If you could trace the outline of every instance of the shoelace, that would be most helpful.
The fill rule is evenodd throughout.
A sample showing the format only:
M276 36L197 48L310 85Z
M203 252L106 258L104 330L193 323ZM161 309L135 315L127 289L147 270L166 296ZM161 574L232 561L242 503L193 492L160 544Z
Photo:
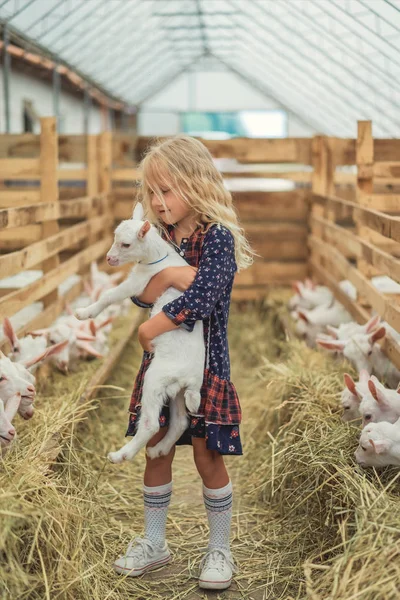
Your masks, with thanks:
M140 559L145 557L148 552L152 553L154 549L152 543L147 539L138 537L133 540L128 546L127 552L126 552L125 556L121 555L121 558L127 557L134 558L138 558Z
M213 548L208 551L202 559L200 563L200 571L203 567L208 568L212 567L221 572L224 568L226 562L229 564L233 572L237 572L237 569L233 562L231 555L229 551L223 548Z

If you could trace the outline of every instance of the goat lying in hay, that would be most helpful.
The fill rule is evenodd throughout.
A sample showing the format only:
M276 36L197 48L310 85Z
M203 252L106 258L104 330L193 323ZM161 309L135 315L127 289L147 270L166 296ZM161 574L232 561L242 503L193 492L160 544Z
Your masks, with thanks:
M133 458L159 430L159 417L163 404L170 399L170 424L167 434L157 445L146 450L150 458L168 454L172 447L188 426L187 411L196 414L200 405L200 391L204 373L205 351L202 321L197 321L192 332L179 328L156 337L153 341L154 357L146 374L143 388L141 416L135 437L118 451L109 453L108 457L111 462L117 463ZM126 280L117 286L104 292L96 302L84 308L76 309L76 316L80 319L94 318L109 305L120 302L129 297L138 296L142 293L153 276L167 267L180 267L187 266L186 261L165 241L161 238L155 228L147 221L143 221L143 207L137 203L131 220L124 221L116 228L114 243L107 255L109 265L116 266L133 261L137 262ZM156 301L151 311L151 317L161 312L163 306L182 294L174 288L168 288Z

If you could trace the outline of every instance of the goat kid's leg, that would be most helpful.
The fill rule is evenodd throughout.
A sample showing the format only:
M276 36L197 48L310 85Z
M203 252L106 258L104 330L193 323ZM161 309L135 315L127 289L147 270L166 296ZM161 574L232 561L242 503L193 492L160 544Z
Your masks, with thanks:
M121 302L125 299L135 294L136 290L133 290L132 282L128 279L119 285L104 292L97 301L84 308L79 308L75 310L75 315L78 319L83 320L97 317L104 309L112 304Z
M188 425L188 417L185 406L184 392L180 391L174 399L170 400L170 421L168 431L162 440L156 446L147 448L147 455L152 459L162 456L168 455L172 447L185 431Z
M193 388L188 387L184 393L185 404L188 412L193 414L197 414L199 410L201 402L201 395L198 387Z
M134 437L118 451L108 453L108 459L114 463L119 463L125 460L131 460L147 443L159 430L159 416L161 408L163 404L163 398L164 394L160 391L156 391L150 394L143 389L142 409L138 424L136 433Z

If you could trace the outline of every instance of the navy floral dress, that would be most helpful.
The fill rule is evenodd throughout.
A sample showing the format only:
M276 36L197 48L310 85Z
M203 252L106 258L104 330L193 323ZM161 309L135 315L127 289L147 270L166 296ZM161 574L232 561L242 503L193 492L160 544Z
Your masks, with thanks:
M229 229L219 224L214 224L205 229L198 227L189 238L183 238L180 247L175 244L174 226L168 226L168 237L163 234L164 239L174 242L176 251L181 253L189 265L199 268L191 286L179 297L163 307L163 312L176 324L192 332L196 320L203 319L204 338L206 349L206 357L199 414L190 416L190 425L177 442L177 445L191 444L192 437L205 438L207 448L225 455L242 455L239 427L241 420L241 408L236 390L230 379L230 366L227 330L231 293L237 266L235 260L234 239ZM145 352L134 386L129 409L130 417L126 436L135 435L136 427L140 412L144 377L153 357L153 353ZM169 422L169 407L165 405L160 416L160 427L167 426ZM139 306L151 307L134 297L132 301Z

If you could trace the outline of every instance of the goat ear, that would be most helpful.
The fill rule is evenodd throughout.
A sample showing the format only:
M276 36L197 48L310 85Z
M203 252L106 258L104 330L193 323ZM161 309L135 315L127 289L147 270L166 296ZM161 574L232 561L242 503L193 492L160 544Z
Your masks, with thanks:
M95 336L81 332L77 332L76 334L76 338L77 340L86 341L94 341L96 340Z
M370 333L374 331L373 330L377 328L380 323L381 318L379 317L381 316L377 315L373 317L365 324L365 329L366 333Z
M293 281L292 286L294 291L300 296L302 296L303 289L303 285L301 281L298 280L294 282Z
M63 349L67 346L69 340L64 340L45 349L45 351L33 358L29 360L23 362L23 364L27 369L36 364L51 356L59 353Z
M103 355L94 348L89 343L81 341L77 341L77 347L90 355L92 355L98 358L103 358Z
M134 208L132 216L132 219L137 220L143 220L144 212L143 205L139 202L137 202Z
M332 325L327 325L326 328L330 335L336 339L338 339L338 328L331 326Z
M382 407L387 407L387 401L385 395L385 393L376 386L375 382L371 379L368 382L368 387L371 394L378 404Z
M4 333L7 337L9 340L13 350L18 349L16 350L20 350L20 344L10 320L6 317L5 317L3 321L3 329Z
M310 278L306 278L305 283L305 285L309 290L313 290L317 287L316 286Z
M305 312L303 311L298 311L298 315L300 319L304 320L308 325L309 321L309 320Z
M371 344L372 344L379 340L380 339L384 338L386 334L386 330L385 327L380 327L380 328L369 336L369 340Z
M18 392L10 398L7 402L5 406L5 410L4 411L7 418L9 419L10 423L11 423L15 416L17 412L20 405L21 400L21 396L20 392Z
M106 319L97 326L97 329L100 329L104 327L113 322L114 318L115 317L109 317Z
M89 327L91 332L93 336L96 336L96 325L93 319L91 319L89 323Z
M354 381L350 375L346 373L344 375L344 381L347 388L353 395L357 396L356 386Z
M344 342L340 340L334 340L330 341L321 339L322 338L317 338L316 340L317 344L326 349L339 352L343 351L345 347L345 342Z
M30 335L33 337L43 336L47 336L49 331L48 327L43 329L39 329L34 331L29 332L28 335Z
M148 232L150 230L151 226L150 222L146 220L139 231L137 235L137 236L139 239L143 239Z
M368 442L369 441L376 454L380 454L388 450L389 446L388 441L383 439L381 440L372 440L372 438L369 438Z

